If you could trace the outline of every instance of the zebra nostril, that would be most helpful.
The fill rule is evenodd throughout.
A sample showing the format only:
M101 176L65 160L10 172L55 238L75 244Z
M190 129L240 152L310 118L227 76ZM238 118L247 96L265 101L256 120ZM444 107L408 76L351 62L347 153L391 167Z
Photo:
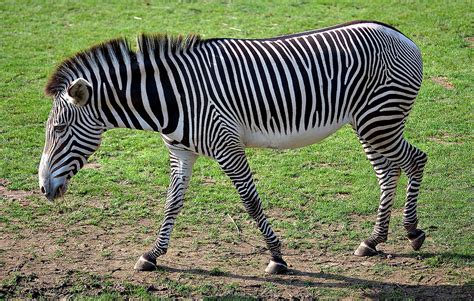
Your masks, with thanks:
M42 187L40 189L43 194L47 193L46 192L44 186L40 186Z

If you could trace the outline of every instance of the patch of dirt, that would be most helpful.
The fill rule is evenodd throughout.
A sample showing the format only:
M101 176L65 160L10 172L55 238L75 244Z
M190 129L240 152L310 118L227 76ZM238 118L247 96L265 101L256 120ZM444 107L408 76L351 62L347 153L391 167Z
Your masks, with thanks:
M97 163L86 163L88 164L84 165L82 169L100 169L102 167L101 164Z
M448 79L447 77L431 77L430 80L448 90L453 90L455 87Z
M16 190L10 190L6 187L10 184L8 180L0 178L0 197L2 197L9 200L17 200L22 206L26 206L30 205L30 203L28 199L29 196L37 195L38 196L40 195L39 191L33 190L34 191Z
M214 178L205 176L204 178L203 176L202 184L206 186L211 186L217 183L217 182Z
M23 297L27 296L52 298L65 297L78 293L94 296L104 292L115 292L126 298L131 294L130 286L142 287L155 296L172 298L185 297L201 298L207 295L234 295L258 297L266 299L278 299L311 298L321 296L349 296L353 298L379 298L385 296L414 297L422 299L447 299L472 298L474 294L469 282L474 272L470 266L453 269L448 266L432 267L423 260L440 254L423 252L413 255L406 240L396 240L381 246L386 253L370 258L360 258L345 250L339 252L314 247L310 249L284 249L285 257L291 268L289 275L265 275L263 271L270 258L258 233L244 233L241 240L236 238L230 241L201 239L205 234L194 231L183 237L172 238L168 254L159 258L160 269L155 272L135 272L132 267L141 254L148 249L154 230L143 231L144 227L149 228L153 223L147 219L135 224L111 228L89 225L68 225L53 223L42 229L22 229L21 234L1 232L0 249L1 258L0 263L0 297ZM330 240L332 231L336 231L337 226L327 226L326 240ZM347 245L357 248L359 241L346 241ZM424 248L430 250L434 247L428 238ZM233 222L230 218L225 223ZM355 215L355 219L363 219Z
M337 194L336 192L335 198L339 200L346 200L351 198L351 193L347 192L338 192Z
M474 48L474 37L467 37L464 39L468 44L468 48Z
M461 145L464 143L460 141L458 141L458 137L455 136L447 133L442 133L436 136L426 138L430 141L440 144L449 145L453 145L458 144L456 145Z

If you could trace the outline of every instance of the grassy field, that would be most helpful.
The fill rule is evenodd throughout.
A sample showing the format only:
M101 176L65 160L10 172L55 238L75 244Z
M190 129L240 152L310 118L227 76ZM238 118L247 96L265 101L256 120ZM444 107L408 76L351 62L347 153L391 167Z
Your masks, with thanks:
M167 3L142 1L101 4L94 1L20 2L1 1L0 55L0 297L101 296L104 300L119 297L164 297L309 298L473 298L473 244L473 68L474 31L472 26L473 8L471 1L417 1L413 2L361 1L319 1L242 2L236 1ZM401 224L405 179L401 181L392 219L389 241L381 246L386 255L370 258L358 258L351 255L360 242L371 232L378 204L378 186L372 170L352 130L348 126L318 145L295 150L279 151L251 149L247 152L269 220L283 240L286 258L292 269L291 275L267 276L262 272L269 257L256 227L245 212L232 185L214 162L205 158L198 159L184 209L178 219L168 254L158 261L162 268L152 273L135 273L132 268L137 258L151 245L162 218L168 178L168 155L157 133L117 130L106 132L103 144L88 166L71 181L69 194L53 204L40 197L37 185L37 170L44 141L44 126L52 102L42 94L48 77L60 61L82 49L111 38L122 36L132 39L140 32L199 33L204 37L268 37L329 26L355 19L373 19L388 23L398 28L419 45L424 57L424 84L406 127L406 135L409 141L428 153L429 158L419 202L420 227L428 233L427 241L420 252L411 251Z

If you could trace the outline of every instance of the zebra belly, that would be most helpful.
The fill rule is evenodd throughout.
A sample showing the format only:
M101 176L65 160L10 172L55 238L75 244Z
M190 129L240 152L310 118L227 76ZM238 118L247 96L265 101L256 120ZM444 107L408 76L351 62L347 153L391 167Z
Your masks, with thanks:
M343 120L340 122L326 125L293 132L287 134L278 132L269 132L271 133L246 129L241 136L243 142L246 147L285 149L297 148L306 146L317 143L330 135L349 122L348 120Z

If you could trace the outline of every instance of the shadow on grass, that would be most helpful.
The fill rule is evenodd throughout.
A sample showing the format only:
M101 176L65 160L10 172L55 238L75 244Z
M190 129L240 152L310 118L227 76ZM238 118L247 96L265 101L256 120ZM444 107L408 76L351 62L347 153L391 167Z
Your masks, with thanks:
M290 287L323 288L348 288L364 290L364 296L369 298L378 297L407 297L445 299L458 298L463 298L472 299L474 295L474 283L472 282L462 285L430 285L426 284L418 285L399 284L395 282L389 282L365 279L335 274L325 273L319 273L290 269L289 274L284 276L274 275L263 276L265 277L240 275L231 273L223 272L217 276L222 277L231 278L237 280L271 283ZM172 273L184 273L216 277L215 271L202 269L183 269L160 266L161 270ZM474 256L449 253L419 253L424 258L434 257L449 258L455 258L459 260L472 261ZM392 254L395 256L405 258L414 258L418 256L417 254Z
M467 264L472 264L474 261L474 255L464 254L459 254L450 252L438 253L425 252L421 251L422 252L410 253L406 254L390 253L382 253L386 255L390 254L395 257L406 258L420 258L424 259L433 258L439 258L443 260L464 262Z

